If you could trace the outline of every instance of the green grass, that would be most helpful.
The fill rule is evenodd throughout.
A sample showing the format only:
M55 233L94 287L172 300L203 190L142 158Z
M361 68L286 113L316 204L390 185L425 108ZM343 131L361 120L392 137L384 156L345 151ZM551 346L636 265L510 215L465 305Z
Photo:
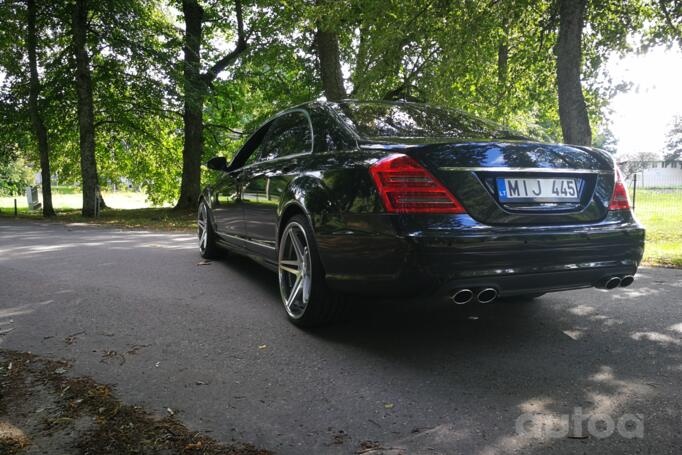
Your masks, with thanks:
M94 219L80 217L80 193L74 192L72 188L58 188L54 197L54 203L59 215L52 220L73 223L90 223L129 228L189 231L195 229L195 212L177 211L168 207L156 208L147 206L144 194L128 192L104 193L105 200L111 208L103 210L98 218ZM637 193L635 214L637 218L647 229L647 239L643 263L650 265L677 267L682 267L682 191L639 189ZM26 200L23 196L17 198L19 204L19 218L42 219L40 212L30 212L26 207ZM0 216L13 216L13 198L0 198Z
M113 192L103 191L103 197L107 205L112 208L121 209L129 209L146 208L150 207L145 194L140 192L122 191ZM78 188L72 187L58 186L53 189L53 207L57 210L73 210L80 209L82 202L82 194ZM15 197L0 197L0 210L13 209L13 206ZM27 208L27 201L25 195L16 196L18 208ZM41 201L43 196L40 196Z
M104 209L97 218L90 218L82 217L79 209L59 210L57 216L52 218L43 218L41 212L29 211L24 208L19 210L18 218L53 222L76 223L84 223L134 229L168 230L179 231L190 231L196 229L196 215L194 211L181 211L166 207L161 208L121 209ZM0 213L0 217L13 217L13 211L3 209Z
M635 217L647 228L644 263L651 265L682 267L682 190L668 190L638 189L635 202Z
M70 223L85 223L107 225L126 228L138 229L179 230L187 231L195 229L195 211L178 211L168 207L151 207L143 193L122 191L116 192L103 192L105 203L111 208L103 209L97 218L85 218L80 215L82 196L77 188L69 187L55 187L53 193L53 206L57 212L57 216L46 220ZM18 218L44 220L40 211L28 211L26 196L17 196ZM14 217L14 197L0 197L0 216L9 217Z

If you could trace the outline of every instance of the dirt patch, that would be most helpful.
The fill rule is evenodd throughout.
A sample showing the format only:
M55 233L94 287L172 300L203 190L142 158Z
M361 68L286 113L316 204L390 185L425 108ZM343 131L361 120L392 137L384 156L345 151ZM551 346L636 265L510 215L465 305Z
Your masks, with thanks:
M140 407L122 404L115 396L111 387L97 383L90 378L68 376L70 365L66 362L43 359L30 354L5 351L0 351L0 453L16 455L50 454L99 455L147 454L266 455L271 453L246 444L234 445L224 445L200 433L191 431L172 416L162 418L151 414Z

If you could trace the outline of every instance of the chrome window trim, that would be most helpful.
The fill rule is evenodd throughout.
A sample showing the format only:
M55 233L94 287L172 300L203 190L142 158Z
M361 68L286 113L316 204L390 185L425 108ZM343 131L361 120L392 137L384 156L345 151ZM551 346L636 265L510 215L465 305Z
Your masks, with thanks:
M263 160L259 159L255 162L253 164L268 162L292 156L298 156L307 155L312 153L314 149L314 142L315 138L312 121L309 112L303 109L299 108L294 108L281 113L282 114L277 115L269 120L268 123L274 123L278 119L286 115L299 112L304 114L308 122L310 134L311 143L309 151L300 152L295 154L281 156L271 160ZM264 140L269 138L267 135Z

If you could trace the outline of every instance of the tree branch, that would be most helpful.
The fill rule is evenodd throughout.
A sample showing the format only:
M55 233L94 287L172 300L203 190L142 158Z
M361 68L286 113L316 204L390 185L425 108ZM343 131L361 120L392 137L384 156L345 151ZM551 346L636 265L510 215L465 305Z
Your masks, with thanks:
M200 77L207 83L211 83L217 76L237 59L247 48L247 41L244 29L242 7L241 0L235 0L237 23L237 43L234 49L216 62Z

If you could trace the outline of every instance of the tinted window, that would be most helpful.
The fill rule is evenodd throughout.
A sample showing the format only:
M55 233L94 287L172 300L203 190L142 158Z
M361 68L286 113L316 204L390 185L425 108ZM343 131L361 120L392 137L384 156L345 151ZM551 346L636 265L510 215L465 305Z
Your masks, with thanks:
M258 160L258 157L262 155L262 151L264 147L264 143L262 140L258 145L254 147L246 160L245 164L243 165L250 165L254 163Z
M253 164L261 154L264 139L271 125L272 124L266 124L253 134L242 147L234 159L233 163L231 164L231 168L236 169L243 166Z
M391 137L410 138L419 138L423 137L436 138L440 137L455 138L521 138L521 134L513 132L491 122L485 121L460 111L412 103L341 103L339 107L344 121L362 137L371 138Z
M357 144L352 135L342 127L331 113L321 110L312 110L310 113L315 133L315 150L322 152L328 151L351 150L355 148Z
M312 135L307 117L301 112L294 112L283 115L274 120L270 129L261 148L260 160L269 160L293 154L310 152L312 144Z

